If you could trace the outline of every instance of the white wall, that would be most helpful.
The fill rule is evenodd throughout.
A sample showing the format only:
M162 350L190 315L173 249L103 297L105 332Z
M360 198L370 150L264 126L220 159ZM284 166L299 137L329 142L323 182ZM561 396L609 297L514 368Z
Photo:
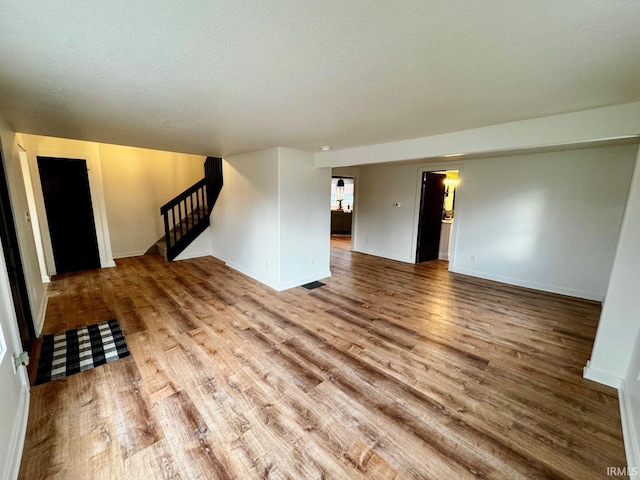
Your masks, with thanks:
M212 229L213 234L224 236L225 251L224 258L228 265L268 285L279 285L279 236L278 193L278 148L266 150L226 158L223 192L226 198L224 205L225 220L223 229Z
M600 319L591 359L585 371L585 377L621 389L619 397L625 444L629 466L640 467L640 277L640 153L639 153L625 212L607 293Z
M212 250L212 239L213 235L211 231L211 226L209 226L186 247L175 259L176 261L213 255Z
M211 216L210 238L212 255L222 259L231 267L277 290L282 290L329 276L330 226L330 169L315 169L311 153L284 148L275 148L267 150L229 157L223 163L224 186Z
M637 468L639 473L636 478L640 477L640 335L636 334L635 345L624 383L619 395L621 406L621 413L628 465ZM636 301L634 307L634 312L636 324L640 316L640 310L639 303L636 296ZM636 275L632 283L635 287L636 291L640 288L640 281L636 269ZM635 266L639 266L638 256L636 251ZM631 320L632 316L626 316L621 319Z
M37 207L42 233L47 269L50 274L56 273L36 156L86 159L89 170L90 187L102 267L113 266L113 258L141 255L160 238L164 235L163 221L159 210L162 205L204 177L204 157L177 153L51 137L22 134L29 159Z
M31 171L27 154L25 150L21 149L19 153L21 164L24 183L30 216L30 221L33 233L41 276L43 283L49 283L50 279L47 273L47 270L42 239L42 235L40 227L37 207L34 193L33 182L31 175Z
M354 237L353 248L356 251L411 263L415 262L415 252L413 248L413 228L416 209L415 201L417 190L418 167L414 165L402 165L398 166L359 167L356 197L357 215L353 220L358 234ZM400 203L399 208L394 205Z
M104 195L100 157L97 143L41 136L22 134L30 165L34 191L48 274L52 275L56 273L55 263L44 203L44 199L37 162L37 156L82 159L86 160L87 164L90 189L101 267L108 267L114 266Z
M599 300L604 296L611 268L637 147L629 145L613 147L575 150L456 162L461 168L452 243L452 271L538 289ZM419 170L426 168L412 165L360 167L358 231L356 250L408 262L415 262L415 238L417 230L419 191ZM393 207L395 202L401 202L400 208Z
M45 294L32 227L26 217L29 209L18 145L15 132L0 118L0 137L6 172L11 198L11 204L19 243L19 247L28 293L36 334L40 333L44 320L47 298Z
M161 206L203 178L205 157L185 154L106 144L98 144L102 171L105 200L113 257L118 258L141 255L160 238L164 235L164 226L160 211Z
M438 256L439 259L448 261L450 259L451 235L453 224L454 223L444 222L443 221L441 229L440 242Z
M229 164L224 158L222 162L223 176L223 186L215 205L210 216L210 239L209 244L211 250L209 254L223 261L227 262L227 233L228 229L227 224L227 210L228 206L233 200L231 193L231 183L230 178L234 171Z
M300 285L322 278L330 276L330 252L328 247L330 231L330 200L331 170L327 168L315 168L313 153L283 148L279 148L280 258L281 264L279 284L281 289Z
M456 213L457 233L452 271L548 291L601 301L605 294L613 260L636 154L637 146L630 146L577 150L472 161L466 164L457 199Z

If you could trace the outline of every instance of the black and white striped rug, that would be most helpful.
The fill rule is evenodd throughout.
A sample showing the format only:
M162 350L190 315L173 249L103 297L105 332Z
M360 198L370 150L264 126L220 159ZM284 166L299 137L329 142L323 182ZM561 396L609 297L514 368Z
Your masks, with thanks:
M123 335L117 320L110 320L104 323L91 325L52 335L44 335L35 383L37 385L68 376L111 362L130 355Z

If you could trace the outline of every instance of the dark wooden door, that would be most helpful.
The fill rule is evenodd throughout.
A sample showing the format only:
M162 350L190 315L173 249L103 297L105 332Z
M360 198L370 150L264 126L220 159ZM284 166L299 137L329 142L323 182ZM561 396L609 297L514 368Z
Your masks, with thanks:
M0 152L0 238L8 274L11 292L18 324L23 350L30 351L32 341L36 338L31 310L28 296L28 292L19 248L17 234L10 199L3 158Z
M38 157L38 164L43 192L46 212L56 267L58 274L75 271L100 268L100 263L86 161L81 159L69 159Z
M422 262L436 259L438 258L442 220L445 188L444 181L447 175L428 172L424 172L422 180L421 197L419 221L416 262Z

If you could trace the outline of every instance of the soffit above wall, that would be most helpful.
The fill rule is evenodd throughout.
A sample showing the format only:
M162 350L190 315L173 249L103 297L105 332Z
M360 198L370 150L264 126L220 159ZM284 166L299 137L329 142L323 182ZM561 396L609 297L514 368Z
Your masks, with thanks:
M608 147L627 145L638 145L640 140L637 136L617 139L585 142L575 144L555 145L507 150L499 150L487 152L473 153L451 157L441 156L409 160L402 161L378 163L369 165L382 166L389 165L402 165L438 163L449 162L453 164L469 160L488 158L496 158L510 156L524 155L540 153L566 151L595 148ZM364 164L357 166L364 167L369 166Z

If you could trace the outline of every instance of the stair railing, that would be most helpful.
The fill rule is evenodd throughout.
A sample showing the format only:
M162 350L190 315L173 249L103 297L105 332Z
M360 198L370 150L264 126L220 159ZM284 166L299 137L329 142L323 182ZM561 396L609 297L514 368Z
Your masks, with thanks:
M201 233L210 225L209 215L221 191L223 183L222 158L207 157L204 166L205 178L201 180L162 206L160 210L164 220L166 251L167 260L172 261Z
M174 198L161 207L160 211L164 219L165 240L167 249L167 259L171 261L203 231L209 226L209 206L208 183L206 179L202 179Z

